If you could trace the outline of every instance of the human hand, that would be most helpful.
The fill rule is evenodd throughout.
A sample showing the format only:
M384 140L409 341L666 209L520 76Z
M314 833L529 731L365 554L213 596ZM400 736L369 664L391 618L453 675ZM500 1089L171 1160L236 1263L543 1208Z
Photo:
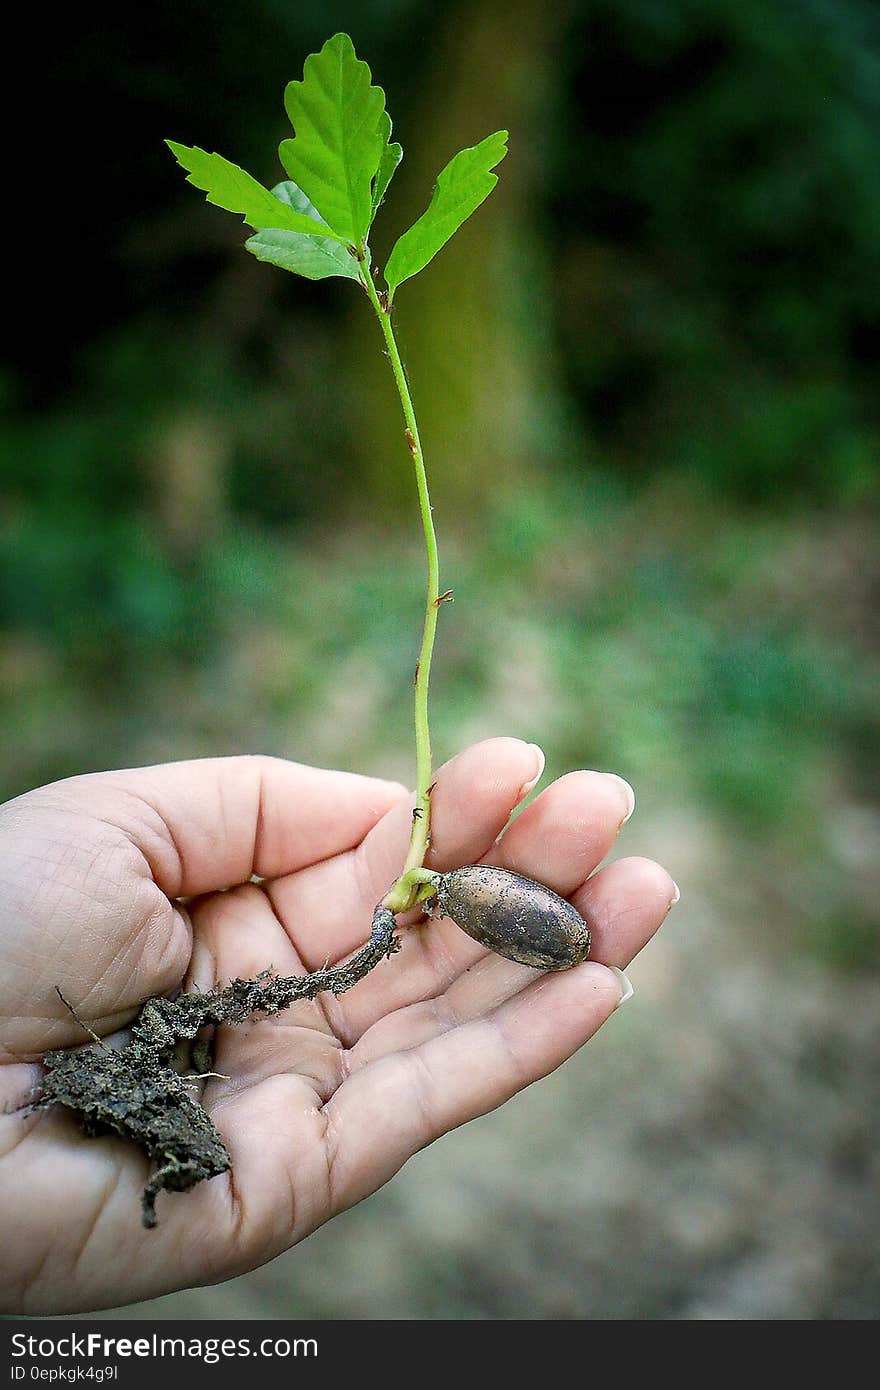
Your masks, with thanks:
M621 999L621 980L609 967L624 968L662 922L677 892L667 872L646 859L620 859L595 872L632 807L632 792L619 778L593 772L570 772L506 824L544 767L537 748L502 737L472 746L440 770L432 798L432 869L488 860L539 880L571 899L593 929L592 959L569 971L547 975L490 954L446 919L405 929L400 951L345 995L297 1003L279 1016L216 1030L214 1067L225 1076L207 1079L200 1098L231 1152L232 1170L183 1194L160 1194L156 1230L140 1225L140 1193L149 1175L146 1156L122 1138L86 1139L69 1112L17 1109L40 1083L39 1055L86 1039L55 993L58 985L82 1021L102 1037L127 1025L152 994L252 976L269 967L282 974L303 973L348 955L368 937L372 911L399 873L409 838L412 796L399 784L260 757L216 759L76 777L29 793L0 808L0 870L6 920L0 931L0 1239L5 1309L30 1314L93 1310L231 1277L270 1259L388 1181L411 1155L450 1129L497 1106L565 1060L595 1033Z

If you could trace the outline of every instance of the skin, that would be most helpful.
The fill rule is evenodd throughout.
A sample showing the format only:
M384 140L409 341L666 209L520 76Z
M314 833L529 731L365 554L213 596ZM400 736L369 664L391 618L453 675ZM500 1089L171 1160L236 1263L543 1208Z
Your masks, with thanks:
M432 869L486 860L538 879L570 899L593 926L593 958L569 971L546 975L489 953L448 921L419 923L406 930L401 949L345 995L303 1002L276 1018L217 1031L214 1068L229 1077L203 1080L200 1096L232 1154L233 1170L185 1194L161 1194L155 1231L140 1227L139 1197L149 1166L136 1148L114 1137L86 1140L67 1113L17 1110L39 1085L41 1052L86 1040L54 991L57 983L87 1025L104 1037L125 1026L151 994L252 975L269 965L286 975L347 956L367 938L373 908L396 877L409 840L412 795L398 784L261 757L216 759L78 777L33 791L0 808L0 878L6 907L0 937L0 1281L4 1310L31 1314L94 1310L225 1279L269 1260L388 1181L411 1155L451 1129L497 1106L562 1063L591 1037L616 1008L622 987L607 965L625 968L662 922L676 893L667 871L644 859L622 859L595 871L617 838L632 795L622 780L597 772L572 772L549 787L506 826L542 766L535 746L500 737L469 747L439 771L433 798Z

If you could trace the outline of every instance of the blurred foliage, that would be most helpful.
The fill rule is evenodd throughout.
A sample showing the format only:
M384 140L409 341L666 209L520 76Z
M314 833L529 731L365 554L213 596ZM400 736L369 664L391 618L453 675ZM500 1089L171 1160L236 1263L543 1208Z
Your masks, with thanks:
M832 863L821 806L867 800L877 750L875 576L871 571L880 404L880 14L868 0L573 0L543 8L521 0L340 0L328 9L264 0L229 7L181 1L59 17L50 50L33 40L47 96L27 132L25 186L40 185L65 216L28 223L28 293L11 297L0 389L6 419L0 459L0 668L9 739L1 774L4 794L83 768L253 747L409 777L409 689L421 601L422 566L395 397L373 326L351 285L302 283L240 254L244 231L185 186L161 138L214 147L272 181L285 82L333 28L347 28L384 87L407 154L386 212L388 240L426 205L435 172L456 148L505 123L513 137L497 198L401 299L397 315L433 471L445 572L458 603L444 615L434 699L438 750L499 727L543 740L555 771L583 763L617 766L657 810L683 796L708 804L779 853ZM836 917L834 965L877 960L868 904L818 893L805 913L804 940L828 956L819 918Z
M880 16L875 5L854 0L787 0L769 7L760 0L601 0L580 7L577 41L568 46L567 93L550 194L562 240L557 292L565 359L577 399L600 447L621 467L640 472L680 467L696 486L772 503L863 496L875 478L878 436L877 364L880 351Z

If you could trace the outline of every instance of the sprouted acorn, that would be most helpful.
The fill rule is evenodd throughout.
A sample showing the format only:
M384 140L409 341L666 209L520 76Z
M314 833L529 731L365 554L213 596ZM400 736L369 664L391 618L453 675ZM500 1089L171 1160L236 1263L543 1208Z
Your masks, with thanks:
M565 970L585 960L589 954L591 938L588 926L571 904L544 885L504 869L486 865L462 867L436 877L436 909L440 915L449 917L472 938L504 957L543 970Z
M204 191L211 203L241 215L254 230L245 247L259 260L314 280L341 276L360 286L377 318L402 407L406 445L413 466L426 551L427 587L424 627L414 677L414 717L417 772L416 796L409 849L402 873L382 904L395 914L411 909L417 900L413 874L422 869L429 844L433 778L428 709L428 685L439 610L453 592L440 589L439 559L424 457L414 407L395 336L392 311L398 289L426 267L460 227L479 208L497 183L495 169L507 155L508 132L500 129L456 154L437 176L428 209L396 240L382 272L384 288L369 245L370 232L404 152L393 139L383 89L373 85L369 66L357 57L350 36L338 32L304 62L303 78L287 84L285 104L295 135L282 141L278 155L288 177L270 191L218 153L166 141L191 183Z
M402 872L375 911L371 939L347 962L302 976L276 978L268 972L207 993L147 1000L123 1050L111 1051L92 1033L92 1044L73 1053L47 1052L42 1104L64 1104L79 1114L88 1135L113 1130L138 1142L157 1166L142 1198L144 1225L155 1225L155 1195L164 1189L184 1190L229 1167L229 1154L207 1114L189 1097L171 1061L177 1043L194 1041L203 1027L241 1023L255 1012L272 1016L298 1000L350 988L395 948L395 917L432 898L469 935L504 956L547 971L569 968L587 957L591 934L573 907L544 886L500 869L472 865L439 876L424 867L431 834L431 799L434 783L428 712L428 684L439 610L452 596L452 589L441 590L438 552L424 458L414 407L395 336L392 312L397 290L425 267L490 194L498 179L493 171L507 154L507 131L501 129L457 153L438 174L428 209L398 238L385 265L383 287L369 244L370 231L404 152L393 134L384 96L347 34L337 33L305 61L302 79L289 83L284 102L295 133L278 148L287 178L270 190L218 153L167 141L190 183L205 192L209 202L242 217L254 231L245 246L257 259L314 281L338 276L359 286L376 316L401 403L406 444L414 471L427 563L425 618L414 678L414 717L417 775L410 843Z

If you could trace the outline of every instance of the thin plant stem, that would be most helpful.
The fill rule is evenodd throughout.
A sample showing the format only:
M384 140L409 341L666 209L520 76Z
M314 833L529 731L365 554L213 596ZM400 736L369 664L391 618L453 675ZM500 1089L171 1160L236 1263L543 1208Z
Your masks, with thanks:
M414 699L417 782L410 846L402 873L383 901L384 906L395 913L407 910L417 900L420 883L418 872L424 864L430 838L430 799L432 788L432 760L428 708L429 677L441 597L439 586L439 559L423 453L414 409L405 373L393 331L390 310L378 295L368 266L365 262L361 267L366 291L381 326L406 425L405 435L414 465L427 559L427 589L424 629L414 680Z

